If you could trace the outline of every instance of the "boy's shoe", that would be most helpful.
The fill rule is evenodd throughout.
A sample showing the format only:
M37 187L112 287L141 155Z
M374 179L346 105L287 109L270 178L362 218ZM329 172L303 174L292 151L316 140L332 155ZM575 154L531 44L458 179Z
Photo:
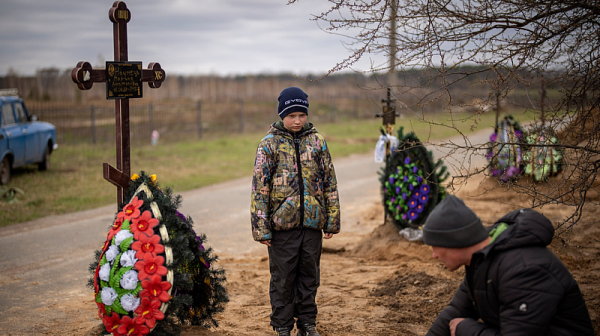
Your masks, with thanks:
M291 328L281 327L283 328L274 328L275 332L276 332L276 336L291 336Z
M298 331L297 336L320 336L320 335L316 330L314 325L306 324L298 326Z

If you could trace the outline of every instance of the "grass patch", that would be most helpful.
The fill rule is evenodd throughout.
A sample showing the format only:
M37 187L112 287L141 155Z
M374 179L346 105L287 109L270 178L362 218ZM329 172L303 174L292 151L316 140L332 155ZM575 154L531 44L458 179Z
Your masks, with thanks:
M52 165L49 171L41 172L33 165L13 170L12 178L8 186L21 188L26 194L19 203L0 202L0 227L51 215L62 214L95 208L116 202L116 188L102 178L102 163L107 162L116 167L114 145L91 145L87 144L62 146L52 154ZM157 174L160 184L172 188L176 193L250 175L253 169L256 147L266 132L267 125L264 132L235 135L225 134L200 140L194 139L178 142L163 142L156 146L131 147L131 165L133 174L143 170L152 174ZM379 136L380 119L373 118L368 120L340 120L331 124L316 124L317 129L327 140L333 158L343 157L355 153L366 153L372 151ZM433 126L419 121L413 116L397 120L397 127L404 126L405 132L414 131L422 140L447 138L456 134L455 130L442 126ZM455 126L465 133L470 132L473 121L465 114L439 114L425 117L439 123L449 124L451 119L455 120ZM494 113L483 114L478 123L491 131L494 121ZM531 120L532 115L519 115L515 117L521 121Z

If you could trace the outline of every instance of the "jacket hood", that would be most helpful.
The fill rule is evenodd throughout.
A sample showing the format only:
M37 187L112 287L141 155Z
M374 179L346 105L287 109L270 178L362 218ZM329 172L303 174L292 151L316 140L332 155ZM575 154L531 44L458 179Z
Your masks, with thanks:
M530 246L546 246L551 243L554 233L554 228L550 220L540 213L532 209L521 209L510 212L498 220L493 226L489 228L490 231L496 227L501 223L505 223L509 225L496 239L492 244L488 246L490 250L499 251L508 250L521 247Z
M268 134L279 135L284 135L293 136L295 134L285 128L282 121L277 121L271 125L270 129ZM300 131L296 133L296 137L301 137L313 133L317 133L317 131L313 124L309 122L307 122Z

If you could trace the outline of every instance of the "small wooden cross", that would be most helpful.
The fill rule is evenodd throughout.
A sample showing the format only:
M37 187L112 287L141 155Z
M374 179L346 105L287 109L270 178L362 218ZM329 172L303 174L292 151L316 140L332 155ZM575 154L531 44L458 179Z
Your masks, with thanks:
M130 165L130 139L129 116L129 97L116 97L110 98L115 100L116 140L116 169L107 163L103 163L103 174L105 179L117 187L117 194L118 206L123 203L124 190L128 188L131 174ZM127 65L128 59L127 24L130 20L131 13L123 1L115 1L109 12L109 17L113 24L114 54L114 61ZM79 62L70 75L80 90L88 90L92 88L93 83L107 83L107 77L114 75L105 69L93 69L89 62ZM147 82L151 88L159 88L165 79L166 75L159 63L150 63L147 69L141 69L141 82ZM131 97L141 97L141 83L137 89L140 94ZM111 71L115 68L111 64Z

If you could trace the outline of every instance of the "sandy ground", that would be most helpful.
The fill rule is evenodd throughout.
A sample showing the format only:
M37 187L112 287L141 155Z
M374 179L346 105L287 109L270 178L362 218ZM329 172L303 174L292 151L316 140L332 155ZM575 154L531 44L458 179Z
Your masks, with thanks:
M464 274L463 269L450 274L438 261L432 259L430 248L419 242L410 242L400 237L392 224L383 224L383 212L380 203L362 205L360 219L353 223L344 223L343 232L325 243L322 259L321 284L317 298L319 309L317 326L322 336L363 334L368 335L424 335L440 311L448 304ZM182 334L186 336L225 335L263 335L272 333L269 323L270 307L268 297L269 272L266 249L252 254L243 256L221 255L220 266L227 270L230 301L224 313L219 316L220 328L209 330L199 327L184 327ZM591 208L586 211L582 220L572 231L567 242L564 236L555 239L551 248L569 268L580 285L593 321L596 333L600 333L600 292L597 287L600 276L600 209ZM496 186L494 181L486 180L479 183L472 183L456 193L480 216L485 225L490 225L503 214L513 209L528 206L517 195ZM67 315L79 318L45 323L44 335L98 335L100 324L91 295L80 296L87 293L74 293L73 305L50 307L63 310ZM546 207L541 211L554 222L559 222L569 211L562 207ZM482 195L482 189L495 189Z
M321 285L317 298L319 309L317 326L322 336L363 334L368 335L424 335L440 311L448 304L464 274L462 270L450 274L438 261L431 259L431 249L419 242L410 242L400 237L396 228L391 223L383 224L383 209L379 203L361 205L356 222L343 222L342 232L324 243L321 270ZM270 306L268 296L268 257L265 249L248 255L220 255L220 266L227 270L227 286L231 300L219 317L220 327L209 330L199 327L184 327L182 336L266 335L273 333L269 325ZM563 260L578 282L586 300L596 333L600 333L600 292L597 288L600 277L600 209L588 208L580 222L569 234L555 239L550 248ZM34 327L37 335L100 335L101 322L97 315L91 292L77 290L66 294L67 298L39 298L44 304L38 311L40 319L18 321ZM497 186L495 181L485 180L478 183L473 181L456 193L480 216L485 225L489 225L509 210L527 206L524 199ZM562 207L545 207L541 211L555 223L567 216L569 209ZM15 329L0 331L2 335L23 335ZM44 316L56 316L61 314L65 319L44 319ZM491 189L484 194L480 192Z

